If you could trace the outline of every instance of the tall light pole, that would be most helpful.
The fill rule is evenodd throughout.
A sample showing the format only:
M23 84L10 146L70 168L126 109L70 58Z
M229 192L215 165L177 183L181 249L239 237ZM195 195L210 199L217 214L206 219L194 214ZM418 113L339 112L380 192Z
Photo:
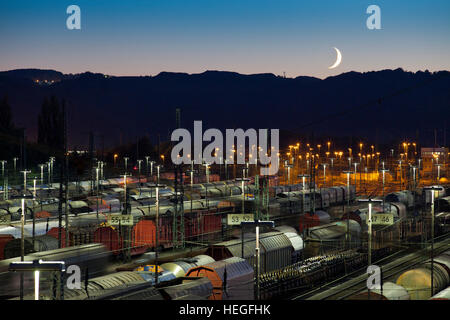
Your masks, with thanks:
M14 175L16 171L16 169L17 165L16 167L17 161L19 158L18 157L14 157L13 159L14 163Z
M245 167L245 176L243 177L248 178L249 168L249 164L250 163L246 162Z
M324 180L323 186L325 189L326 183L326 168L328 164L327 163L323 163L322 166L323 166Z
M352 171L348 170L350 171L344 171L343 174L344 172L347 176L347 203L348 209L350 206L350 176L352 173ZM349 249L351 247L349 229L350 229L349 222L349 215L347 212L347 235L346 233L347 239L347 243ZM344 209L344 213L345 215L345 211Z
M420 177L421 163L422 159L420 157L418 160L418 182L420 185L420 181L421 175Z
M260 300L260 258L259 237L259 227L262 226L268 226L272 228L275 226L275 225L273 221L266 221L254 220L256 221L242 222L241 223L241 229L245 226L255 226L256 228L255 234L256 234L255 244L256 244L255 250L256 260L255 272L256 284L256 300Z
M50 189L51 186L51 168L50 161L46 163L47 167L48 179L48 183Z
M127 172L127 165L129 158L130 157L124 157L125 172Z
M371 266L372 262L372 205L373 203L382 202L383 200L378 199L374 199L368 198L370 199L360 199L357 201L362 202L368 202L369 215L368 218L368 266Z
M357 167L360 163L355 162L353 163L354 167L354 171L355 183L355 188L356 190L357 179L356 181L357 177ZM361 190L361 186L360 184L360 188Z
M205 168L206 182L209 183L209 164L205 162L203 165Z
M33 261L26 261L14 262L10 263L8 271L13 272L21 272L21 278L23 278L23 272L34 272L35 278L35 300L39 300L39 277L40 271L58 271L62 274L65 270L65 261L49 261L35 260ZM23 292L21 292L21 300L23 300ZM61 281L63 278L61 275Z
M2 160L0 161L2 165L2 177L4 177L5 168L5 164L8 162L6 160Z
M438 163L434 165L437 167L437 183L441 182L440 181L440 167L443 165Z
M225 177L225 180L228 180L228 173L227 164L228 166L227 161L229 160L225 159L224 160Z
M138 176L139 185L140 195L141 193L141 163L144 161L142 160L137 160L138 164L138 170L139 178Z
M157 170L157 184L160 184L160 171L161 165L158 165L156 166Z
M126 214L128 211L128 205L127 188L127 177L132 175L125 173L124 173L123 177L124 185L124 200L125 204L124 207Z
M5 172L7 173L5 177L3 177L3 185L4 189L3 200L8 200L8 190L9 192L8 187L8 170Z
M26 191L27 182L26 184L27 180L27 177L26 177L28 173L31 173L31 171L29 170L24 169L26 170L20 171L23 173L24 177L24 189L23 193L25 197L26 195L26 194L27 189Z
M53 182L53 166L55 159L55 157L51 157L49 158L50 166L50 174L51 182Z
M103 181L104 179L104 168L105 162L101 161L100 164L100 180Z
M25 222L26 216L26 207L25 198L26 196L24 192L23 198L21 200L21 248L21 261L24 261L25 250L24 231ZM20 299L23 300L23 289L24 281L23 274L21 274L20 285Z
M97 210L96 214L97 220L98 222L99 214L99 172L100 170L98 166L96 169L96 198Z
M305 198L306 188L305 179L311 177L307 174L302 174L297 176L300 178L302 178L303 199L302 204L302 213L305 213Z
M245 183L246 181L250 181L250 179L246 178L242 177L244 178L236 178L236 181L240 181L242 182L241 186L242 190L242 214L246 213L245 212Z
M432 186L434 187L425 187L424 190L430 190L431 192L431 220L432 218L431 225L431 296L435 295L434 294L434 222L435 210L434 206L435 198L435 191L442 191L442 187L436 187Z
M191 170L188 170L187 173L190 174L190 189L192 195L193 192L193 188L194 172L195 174L194 167L194 161L191 161ZM191 195L190 200L191 208L191 214L193 210L193 198Z
M157 162L153 161L150 161L150 175L152 178L153 180L153 165Z
M148 178L149 172L149 162L150 156L145 156L146 162L146 175Z
M334 183L333 182L333 174L334 162L335 158L330 158L331 165L330 169L331 177L331 185L332 187Z
M45 164L39 164L41 174L40 175L41 185L45 184L44 183L44 170Z
M156 208L155 223L156 227L155 234L155 285L159 284L158 283L159 276L158 267L158 263L159 243L159 188L165 186L158 183L156 185Z
M291 164L286 164L285 166L287 170L287 184L289 185L291 184L290 175L290 169L294 166Z
M412 165L410 165L410 167L413 172L413 190L415 190L416 186L416 171L417 167Z
M382 191L383 193L382 197L383 201L383 213L384 211L384 207L385 191L385 173L389 171L388 169L384 169L384 168L380 170L382 173L382 179L383 187Z
M36 178L34 178L33 181L33 198L36 198Z

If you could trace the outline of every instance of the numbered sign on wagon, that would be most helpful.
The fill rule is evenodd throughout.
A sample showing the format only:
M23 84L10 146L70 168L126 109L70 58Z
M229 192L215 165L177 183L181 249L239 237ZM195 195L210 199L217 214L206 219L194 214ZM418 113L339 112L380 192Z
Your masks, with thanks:
M111 225L133 226L133 217L132 215L112 214L110 216L109 214L108 223Z
M372 224L375 225L392 225L394 222L393 214L383 214L379 213L381 214L373 214L372 217ZM366 221L368 224L368 217L367 215Z
M242 223L240 222L245 222L254 221L254 215L252 214L228 214L227 219L227 224L230 225L239 225Z

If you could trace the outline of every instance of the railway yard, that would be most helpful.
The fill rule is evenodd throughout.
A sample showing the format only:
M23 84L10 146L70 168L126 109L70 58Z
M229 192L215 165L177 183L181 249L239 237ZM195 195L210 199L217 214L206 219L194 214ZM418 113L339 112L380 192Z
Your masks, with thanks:
M388 179L384 177L384 162L360 172L343 160L325 171L324 166L306 164L288 165L286 161L277 176L260 177L255 174L258 168L212 166L194 178L191 170L179 177L170 170L141 174L121 174L113 170L107 176L97 170L97 178L70 180L63 187L50 176L38 175L28 187L19 184L3 187L0 205L0 299L19 299L32 300L36 299L35 272L11 272L11 263L22 261L64 261L67 272L40 271L39 300L254 300L286 299L291 300L408 300L449 299L450 273L450 185L423 170L412 175L400 166L399 174L392 166ZM368 288L368 265L380 267L381 283L376 287ZM254 227L243 227L242 221L273 221L275 227L261 226L256 235ZM69 266L75 266L78 284L70 286ZM67 201L60 201L62 189L67 193Z

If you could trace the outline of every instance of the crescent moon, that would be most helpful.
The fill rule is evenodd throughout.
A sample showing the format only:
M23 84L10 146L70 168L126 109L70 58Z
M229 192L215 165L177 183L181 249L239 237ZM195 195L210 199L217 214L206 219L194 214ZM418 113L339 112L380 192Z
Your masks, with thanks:
M337 54L337 58L335 62L332 66L328 67L329 69L333 69L340 65L341 61L342 61L342 57L341 53L338 49L334 47L334 50L335 48Z

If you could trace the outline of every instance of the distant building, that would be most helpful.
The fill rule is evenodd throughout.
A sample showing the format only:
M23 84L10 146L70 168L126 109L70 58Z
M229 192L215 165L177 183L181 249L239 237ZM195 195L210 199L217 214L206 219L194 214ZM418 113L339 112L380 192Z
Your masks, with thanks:
M426 171L430 171L434 168L432 168L433 164L440 163L447 163L448 161L449 153L449 149L444 147L440 147L436 148L421 148L421 157L423 160L423 169ZM438 163L437 161L432 159L437 159Z
M438 157L438 158L443 160L448 158L449 148L439 147L437 148L421 148L421 155L422 159L426 159L426 158L430 159L434 157Z

